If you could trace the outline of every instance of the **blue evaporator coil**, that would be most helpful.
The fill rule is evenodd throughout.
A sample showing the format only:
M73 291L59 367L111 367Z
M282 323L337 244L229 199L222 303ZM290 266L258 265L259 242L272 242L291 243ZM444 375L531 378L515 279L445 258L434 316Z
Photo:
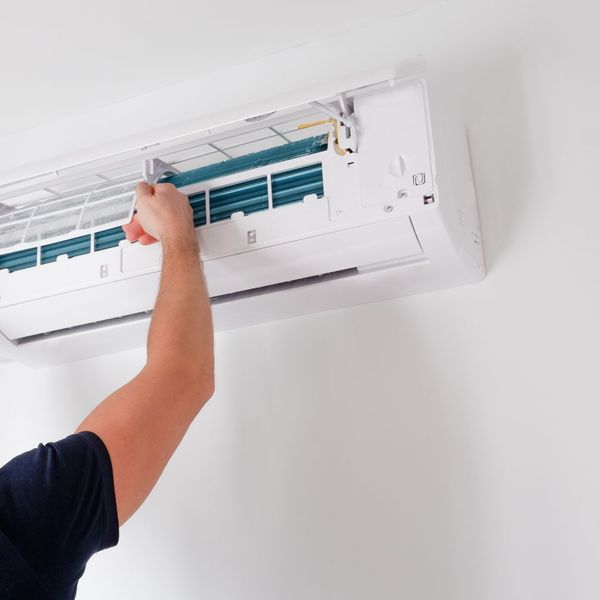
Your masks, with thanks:
M207 181L223 176L250 170L303 156L315 154L325 151L327 147L327 134L294 142L285 145L178 174L161 180L182 187ZM209 204L208 213L211 223L227 220L235 212L249 214L269 209L268 180L266 176L216 188L209 188ZM308 195L324 196L323 165L319 163L271 174L273 209L301 201ZM117 247L126 236L120 226L98 232L40 246L40 264L53 263L61 254L73 257L90 253L92 245L95 252ZM11 272L38 266L38 247L0 255L0 269L7 269ZM195 227L207 225L206 191L189 195Z

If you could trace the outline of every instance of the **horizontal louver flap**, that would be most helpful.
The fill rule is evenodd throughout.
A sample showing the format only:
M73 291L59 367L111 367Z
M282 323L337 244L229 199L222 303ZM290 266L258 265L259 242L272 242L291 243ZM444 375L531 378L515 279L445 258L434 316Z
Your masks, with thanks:
M319 162L319 164L303 167L289 171L275 174L272 175L272 190L273 206L277 207L292 203L299 202L303 200L305 196L314 194L321 198L324 194L323 179L323 171L322 166Z
M59 255L65 255L72 257L89 253L91 248L91 239L90 235L86 235L42 246L41 249L41 264L44 264L56 261Z
M95 233L94 238L94 250L99 251L118 246L120 242L126 238L125 233L121 226L113 228Z
M0 255L0 270L6 269L10 272L37 266L37 248L28 249L3 255Z
M211 223L229 218L234 212L241 212L247 214L268 209L269 204L268 199L268 186L267 177L261 178L224 187L210 190L210 217Z
M211 223L222 221L227 219L237 212L249 214L269 209L269 193L268 176L208 190L210 219ZM272 203L275 208L302 201L308 195L324 196L323 165L319 163L271 175ZM41 265L53 262L61 255L73 257L91 253L91 235L86 235L41 246L40 253ZM0 255L0 269L8 269L10 272L37 266L37 247L25 250ZM125 239L125 234L121 226L94 233L93 251L101 251L120 246L119 242ZM207 224L207 193L203 191L189 195L189 201L193 211L194 226L198 228ZM313 147L318 147L313 141ZM304 150L308 149L305 143Z
M288 143L277 147L252 153L239 157L226 160L219 163L192 170L162 179L161 181L170 183L178 187L182 187L249 170L255 169L272 164L284 162L292 159L325 151L327 148L328 138L327 134Z
M206 196L205 191L197 194L191 195L189 197L189 201L191 206L193 210L193 214L194 226L198 227L206 224Z

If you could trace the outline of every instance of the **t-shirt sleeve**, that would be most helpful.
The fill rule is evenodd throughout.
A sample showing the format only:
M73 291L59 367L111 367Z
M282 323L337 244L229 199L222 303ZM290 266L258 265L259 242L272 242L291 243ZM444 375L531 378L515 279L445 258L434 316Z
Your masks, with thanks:
M74 588L85 569L86 563L93 554L118 543L119 532L112 469L109 453L101 439L92 432L81 432L54 443L46 444L15 458L0 469L0 529L20 553L49 593L59 596Z

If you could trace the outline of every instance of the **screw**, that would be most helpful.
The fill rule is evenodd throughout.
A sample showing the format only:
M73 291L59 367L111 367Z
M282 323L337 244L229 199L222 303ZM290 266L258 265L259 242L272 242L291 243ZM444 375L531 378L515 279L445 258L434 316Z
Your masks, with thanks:
M394 206L390 204L388 204L384 206L384 210L386 213L390 213L394 210Z
M408 192L405 190L403 190L399 192L398 196L400 199L404 199L408 198Z
M336 215L339 216L343 215L343 210L339 208L337 209L336 210Z

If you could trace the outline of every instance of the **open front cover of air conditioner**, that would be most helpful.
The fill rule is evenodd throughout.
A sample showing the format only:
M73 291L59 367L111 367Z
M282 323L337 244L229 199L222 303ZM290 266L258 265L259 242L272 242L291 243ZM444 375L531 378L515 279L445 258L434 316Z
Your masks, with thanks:
M476 205L464 133L448 123L433 132L426 84L420 79L384 81L296 106L280 108L175 140L166 140L140 152L130 151L0 186L0 354L32 364L47 364L141 344L160 281L161 247L127 243L120 226L133 216L135 183L142 179L171 182L188 195L192 207L217 328L229 328L476 281L485 275Z

